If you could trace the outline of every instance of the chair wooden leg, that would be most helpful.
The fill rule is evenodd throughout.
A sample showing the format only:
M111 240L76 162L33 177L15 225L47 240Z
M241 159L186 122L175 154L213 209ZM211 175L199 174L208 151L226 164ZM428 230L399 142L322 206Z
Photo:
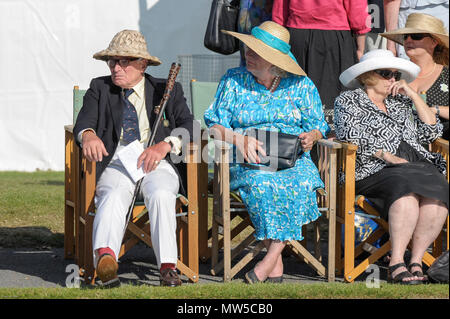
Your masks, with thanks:
M74 259L75 257L75 210L75 202L74 198L75 192L74 171L73 162L73 149L74 147L73 134L67 130L65 130L65 201L64 208L65 206L64 235L64 259Z
M198 251L199 257L202 262L206 262L211 256L211 249L208 245L208 223L209 219L208 212L208 163L199 158L199 169L197 183L198 181L198 192L199 190L198 199ZM208 150L207 144L208 142L207 138L201 140L201 148L199 153L200 157L202 154L202 150Z

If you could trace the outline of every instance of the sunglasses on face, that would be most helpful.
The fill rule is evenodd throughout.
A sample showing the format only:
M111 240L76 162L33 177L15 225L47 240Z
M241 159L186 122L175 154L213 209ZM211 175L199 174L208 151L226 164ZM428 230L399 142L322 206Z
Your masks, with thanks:
M396 81L399 81L401 77L402 73L398 71L394 71L382 69L380 70L375 70L373 71L382 77L387 80L389 80L394 77Z
M411 37L411 39L416 41L421 40L426 37L430 37L430 35L425 33L417 33L413 34L404 34L403 36L403 40L407 40L408 37Z
M110 68L114 68L117 63L123 68L126 68L132 60L133 61L140 59L138 58L129 58L113 59L111 58L107 60L107 63Z

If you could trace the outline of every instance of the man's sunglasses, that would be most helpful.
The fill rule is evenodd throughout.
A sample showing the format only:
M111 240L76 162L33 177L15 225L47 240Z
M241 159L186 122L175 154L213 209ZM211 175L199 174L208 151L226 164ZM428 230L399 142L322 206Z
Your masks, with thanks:
M404 34L403 36L403 40L407 40L408 37L411 37L411 39L417 41L421 40L426 37L430 37L430 35L425 33L416 33L412 34Z
M374 72L378 74L382 77L387 80L389 80L394 77L396 81L399 81L401 77L402 73L398 71L394 71L383 69L379 69L381 70L374 70Z
M134 61L140 59L138 58L131 58L113 59L111 58L107 60L107 63L110 68L114 68L117 63L123 68L125 68L129 65L130 61Z

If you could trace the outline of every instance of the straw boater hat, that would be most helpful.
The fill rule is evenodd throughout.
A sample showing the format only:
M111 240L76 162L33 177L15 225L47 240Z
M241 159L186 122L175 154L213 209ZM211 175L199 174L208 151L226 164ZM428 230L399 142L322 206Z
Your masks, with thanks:
M107 49L101 51L94 54L92 58L106 61L113 56L142 58L147 60L149 65L155 66L161 64L159 58L150 55L147 49L147 45L146 41L144 37L139 31L131 30L123 30L116 34L111 41Z
M415 13L411 13L408 17L404 28L399 29L392 31L379 34L403 46L404 39L403 41L403 35L408 34L421 33L425 33L429 34L447 48L449 47L449 36L447 31L442 20L439 19L427 14Z
M298 64L295 58L290 51L290 44L289 46L290 35L288 30L282 26L272 21L266 21L259 26L253 28L250 35L241 33L223 30L221 31L237 38L254 51L265 60L282 69L288 72L299 75L307 75Z
M366 53L361 57L360 62L352 66L346 70L340 75L339 79L344 86L354 89L355 88L362 87L357 77L367 72L379 69L398 69L402 74L401 78L407 82L411 82L416 78L420 71L420 67L408 60L400 58L394 57L393 53L389 50L375 49Z

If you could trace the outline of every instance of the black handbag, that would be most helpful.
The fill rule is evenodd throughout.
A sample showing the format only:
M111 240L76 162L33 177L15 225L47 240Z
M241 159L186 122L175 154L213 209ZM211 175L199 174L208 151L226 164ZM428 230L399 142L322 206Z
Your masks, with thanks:
M259 141L263 142L262 148L266 151L266 156L258 154L261 160L261 164L245 163L243 165L250 168L255 169L271 171L277 171L289 168L295 166L296 160L303 154L303 150L301 146L301 139L296 135L294 135L278 132L267 131L258 129L252 129L247 132L247 135L255 138Z
M210 14L207 27L204 38L204 46L209 49L220 54L229 55L239 50L239 42L237 38L221 32L221 30L233 31L237 31L238 18L239 14L239 0L213 0L212 2Z
M433 262L433 263L427 271L427 275L430 281L434 283L449 283L449 252L448 250L444 252Z

